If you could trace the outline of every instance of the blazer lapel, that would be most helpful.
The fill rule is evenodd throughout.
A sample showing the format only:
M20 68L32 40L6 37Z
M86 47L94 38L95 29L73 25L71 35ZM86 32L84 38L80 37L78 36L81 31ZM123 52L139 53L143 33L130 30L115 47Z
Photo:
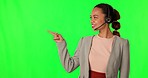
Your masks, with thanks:
M116 41L117 37L115 34L115 37L113 41L112 46L111 53L109 57L106 69L106 74L107 72L109 76L110 74L114 68L115 56L115 50L114 52L115 48L114 46L116 45Z

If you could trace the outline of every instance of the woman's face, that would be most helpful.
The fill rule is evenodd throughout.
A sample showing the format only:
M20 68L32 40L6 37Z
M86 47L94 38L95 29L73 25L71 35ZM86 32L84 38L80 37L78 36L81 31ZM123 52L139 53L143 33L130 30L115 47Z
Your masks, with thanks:
M98 7L94 8L92 11L92 14L90 16L91 20L92 28L95 29L98 27L99 27L98 29L99 30L104 27L100 25L104 24L102 23L105 23L104 19L105 15L105 13L104 15L101 8L96 8ZM101 26L101 27L100 27L98 26Z

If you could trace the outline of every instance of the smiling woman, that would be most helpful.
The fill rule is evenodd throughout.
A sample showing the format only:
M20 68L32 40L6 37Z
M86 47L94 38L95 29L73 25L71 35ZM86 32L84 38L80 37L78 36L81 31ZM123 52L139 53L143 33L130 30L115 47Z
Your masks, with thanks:
M118 30L120 27L120 23L116 21L120 18L118 11L117 13L117 10L113 9L111 5L103 3L102 3L95 6L90 17L91 19L92 28L95 30L99 30L101 32L97 35L83 37L80 39L79 44L73 57L70 57L69 53L67 49L67 45L65 40L62 36L61 34L55 33L50 31L50 32L54 37L54 39L58 47L58 50L62 64L67 72L71 72L77 68L79 65L80 67L80 74L79 78L117 78L118 74L118 71L120 71L120 78L128 78L129 76L130 59L129 52L129 41L126 39L121 38L119 32L117 32L117 28ZM109 24L112 23L112 27L116 30L113 33L111 31L109 27Z
M109 24L112 23L112 28L116 29L113 31L114 36L115 35L116 35L120 36L119 32L116 31L119 29L120 29L120 24L117 20L121 19L120 18L119 12L115 9L113 9L109 4L107 7L102 4L103 5L99 4L101 5L96 5L93 10L92 13L92 15L90 15L92 27L94 30L98 30L98 29L102 28L103 25L107 23Z
M119 66L118 76L117 78L124 76L129 73L125 70L125 74L122 69L127 69L125 66L127 65L125 60L121 61L121 56L126 54L125 47L127 43L122 41L129 39L130 45L130 78L147 78L148 62L147 64L148 57L147 59L148 53L147 49L148 39L148 28L147 23L148 13L147 6L148 0L0 0L0 78L54 78L72 78L78 78L78 76L86 78L92 74L102 73L103 77L105 72L106 77L115 76ZM93 17L92 14L93 10L99 11L101 15L105 15L109 13L102 13L107 11L103 9L95 7L98 3L102 3L102 2L106 3L110 5L120 13L120 19L108 24L110 28L107 28L107 23L104 22L103 17L99 18L101 16ZM59 33L53 33L60 36L55 37L55 40L59 40L61 34L63 39L66 43L62 42L59 48L56 47L53 36L48 34L47 29L54 31ZM58 52L59 54L65 53L65 46L71 59L66 60L65 64L61 63L59 57ZM111 34L105 37L101 32L105 29L110 29L111 32L105 32ZM102 60L93 59L100 55L107 57ZM120 33L120 37L116 36L113 31ZM67 73L63 67L60 66L65 65L65 69L73 73ZM97 66L95 61L103 61ZM73 69L77 63L79 67L74 70ZM78 41L81 47L77 49ZM100 23L96 23L95 20L101 21ZM108 71L104 72L105 66ZM101 50L106 50L102 52L98 52ZM117 49L118 46L122 51ZM92 35L96 35L92 38L91 40ZM77 58L78 61L73 59ZM91 20L89 18L91 14ZM96 26L93 29L92 26ZM111 43L115 43L111 46ZM110 65L106 66L106 63ZM115 26L116 29L112 28ZM90 43L92 39L92 44ZM65 44L68 46L66 48ZM77 52L75 54L76 48ZM112 61L114 60L114 62L109 62ZM95 68L97 67L102 69Z

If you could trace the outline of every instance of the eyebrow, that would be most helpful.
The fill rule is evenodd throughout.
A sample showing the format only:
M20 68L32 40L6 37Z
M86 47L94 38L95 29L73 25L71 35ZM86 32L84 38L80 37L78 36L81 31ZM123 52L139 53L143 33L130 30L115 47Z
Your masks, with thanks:
M92 15L95 16L99 16L97 15ZM91 16L91 15L90 14L90 16Z

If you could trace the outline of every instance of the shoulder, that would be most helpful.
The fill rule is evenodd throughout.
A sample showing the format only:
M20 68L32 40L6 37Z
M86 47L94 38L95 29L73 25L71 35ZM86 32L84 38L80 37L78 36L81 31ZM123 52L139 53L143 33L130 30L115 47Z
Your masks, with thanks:
M128 43L129 43L129 40L125 38L122 38L118 36L114 36L116 37L116 42L123 44Z
M90 44L92 39L94 35L90 35L92 36L83 36L81 37L79 42L81 42L83 44Z
M94 35L89 35L91 36L84 36L80 38L84 40L82 41L87 41L92 39Z

